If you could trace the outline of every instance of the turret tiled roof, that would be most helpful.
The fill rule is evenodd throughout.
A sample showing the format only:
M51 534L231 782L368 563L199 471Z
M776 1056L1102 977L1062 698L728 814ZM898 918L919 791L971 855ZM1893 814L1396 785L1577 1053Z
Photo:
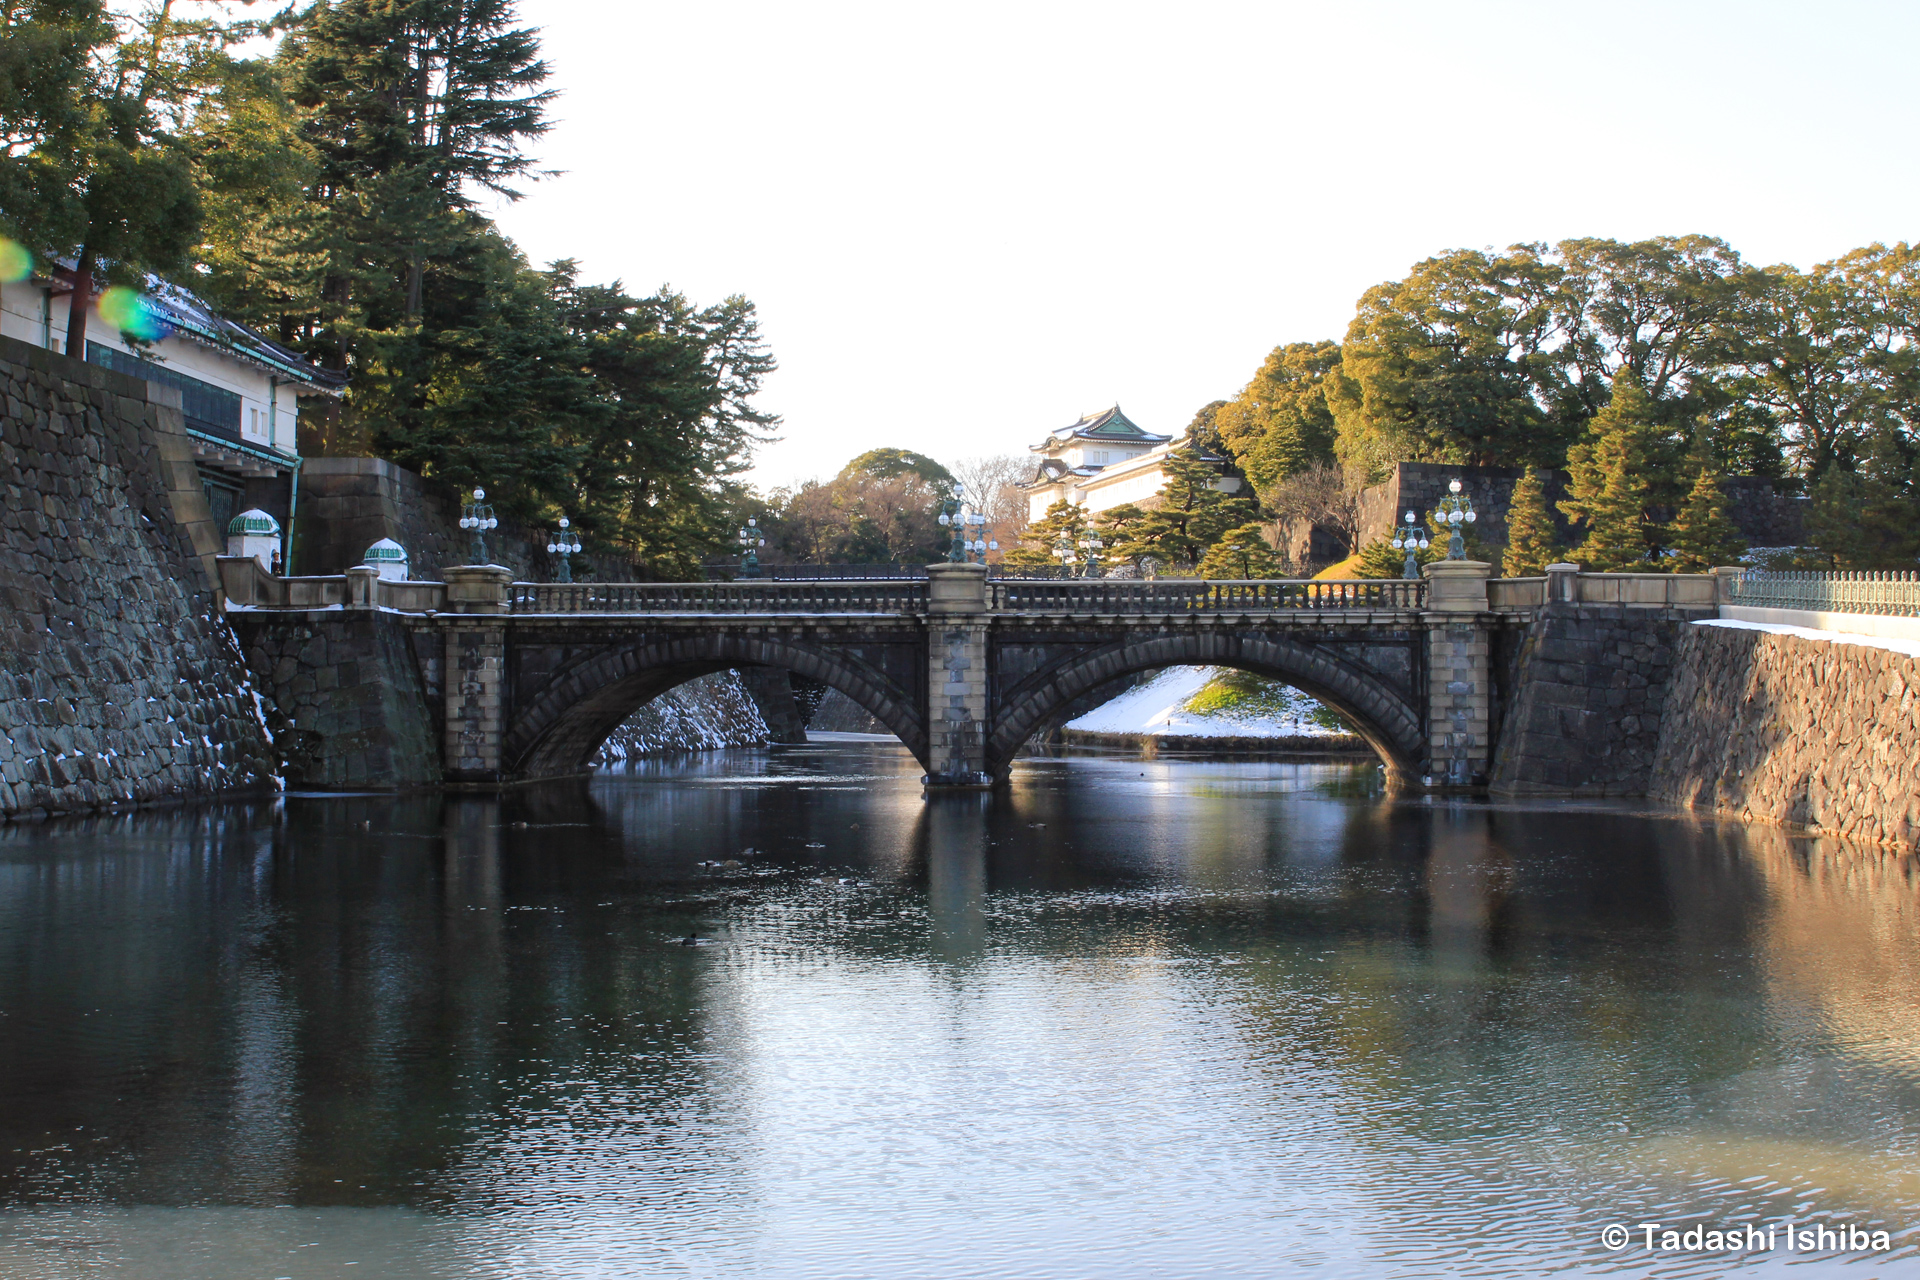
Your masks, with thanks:
M1084 416L1069 427L1053 433L1043 442L1031 448L1030 452L1043 453L1060 448L1070 441L1076 439L1155 445L1169 441L1173 437L1146 432L1125 416L1117 404L1108 409Z

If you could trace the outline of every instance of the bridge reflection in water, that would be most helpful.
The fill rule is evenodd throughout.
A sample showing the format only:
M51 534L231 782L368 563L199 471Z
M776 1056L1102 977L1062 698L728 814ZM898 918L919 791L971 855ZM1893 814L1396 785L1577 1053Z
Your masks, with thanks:
M1070 1273L1097 1257L1102 1276L1259 1274L1305 1246L1329 1273L1410 1276L1476 1267L1510 1274L1602 1268L1598 1228L1613 1219L1839 1218L1899 1230L1920 1211L1910 1149L1920 1126L1920 934L1912 863L1866 849L1594 805L1512 807L1383 797L1360 768L1023 761L1003 796L920 796L917 765L898 747L845 745L742 753L481 797L290 799L275 807L148 813L0 832L0 935L34 942L1 951L0 1274L258 1275L344 1265L395 1276L641 1274L952 1276Z

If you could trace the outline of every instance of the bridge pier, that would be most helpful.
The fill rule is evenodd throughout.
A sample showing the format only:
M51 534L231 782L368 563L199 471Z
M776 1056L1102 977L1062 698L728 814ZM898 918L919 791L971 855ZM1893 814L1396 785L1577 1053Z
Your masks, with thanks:
M989 704L988 669L989 629L987 567L973 564L938 564L929 568L928 772L924 779L928 788L980 788L992 784L987 759Z
M1473 561L1442 561L1427 565L1428 595L1428 759L1423 784L1431 789L1483 786L1490 769L1492 713L1490 658L1492 637L1487 585L1492 565Z
M497 566L466 566L445 569L447 611L464 616L444 629L445 696L443 753L444 775L449 785L491 787L502 781L502 750L506 713L506 656L511 570Z

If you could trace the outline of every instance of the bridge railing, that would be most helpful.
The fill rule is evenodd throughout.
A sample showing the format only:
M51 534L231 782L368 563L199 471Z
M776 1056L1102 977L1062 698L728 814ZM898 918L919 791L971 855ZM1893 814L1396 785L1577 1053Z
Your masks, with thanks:
M1285 610L1417 610L1426 607L1427 583L1400 579L1364 580L1164 581L1114 580L1043 581L997 581L989 583L995 609L1012 611L1128 614L1198 612L1263 612Z
M1831 572L1746 570L1728 581L1729 603L1740 606L1819 612L1848 613L1903 617L1920 617L1920 571L1885 571Z
M748 582L671 584L579 583L566 584L514 583L510 589L509 606L513 614L787 613L912 613L926 610L929 590L926 580L899 579L875 581Z

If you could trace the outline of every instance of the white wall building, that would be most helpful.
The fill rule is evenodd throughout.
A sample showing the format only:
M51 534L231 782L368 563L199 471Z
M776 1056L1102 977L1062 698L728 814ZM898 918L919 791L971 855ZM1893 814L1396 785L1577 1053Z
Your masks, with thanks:
M339 397L346 378L321 368L254 331L218 315L203 299L180 287L149 276L145 300L163 335L150 344L137 344L101 315L96 298L88 313L85 360L117 371L180 389L187 428L217 526L224 529L233 515L247 508L263 508L289 528L296 498L297 432L302 400ZM0 285L0 334L63 353L74 276L64 265L45 275Z
M1030 449L1039 459L1036 477L1025 486L1030 498L1029 519L1042 520L1049 505L1063 499L1094 514L1127 503L1146 503L1160 493L1165 483L1164 462L1177 445L1172 436L1149 434L1126 417L1117 404L1106 410L1085 416ZM1213 486L1228 493L1237 492L1242 483L1237 477L1221 476Z

